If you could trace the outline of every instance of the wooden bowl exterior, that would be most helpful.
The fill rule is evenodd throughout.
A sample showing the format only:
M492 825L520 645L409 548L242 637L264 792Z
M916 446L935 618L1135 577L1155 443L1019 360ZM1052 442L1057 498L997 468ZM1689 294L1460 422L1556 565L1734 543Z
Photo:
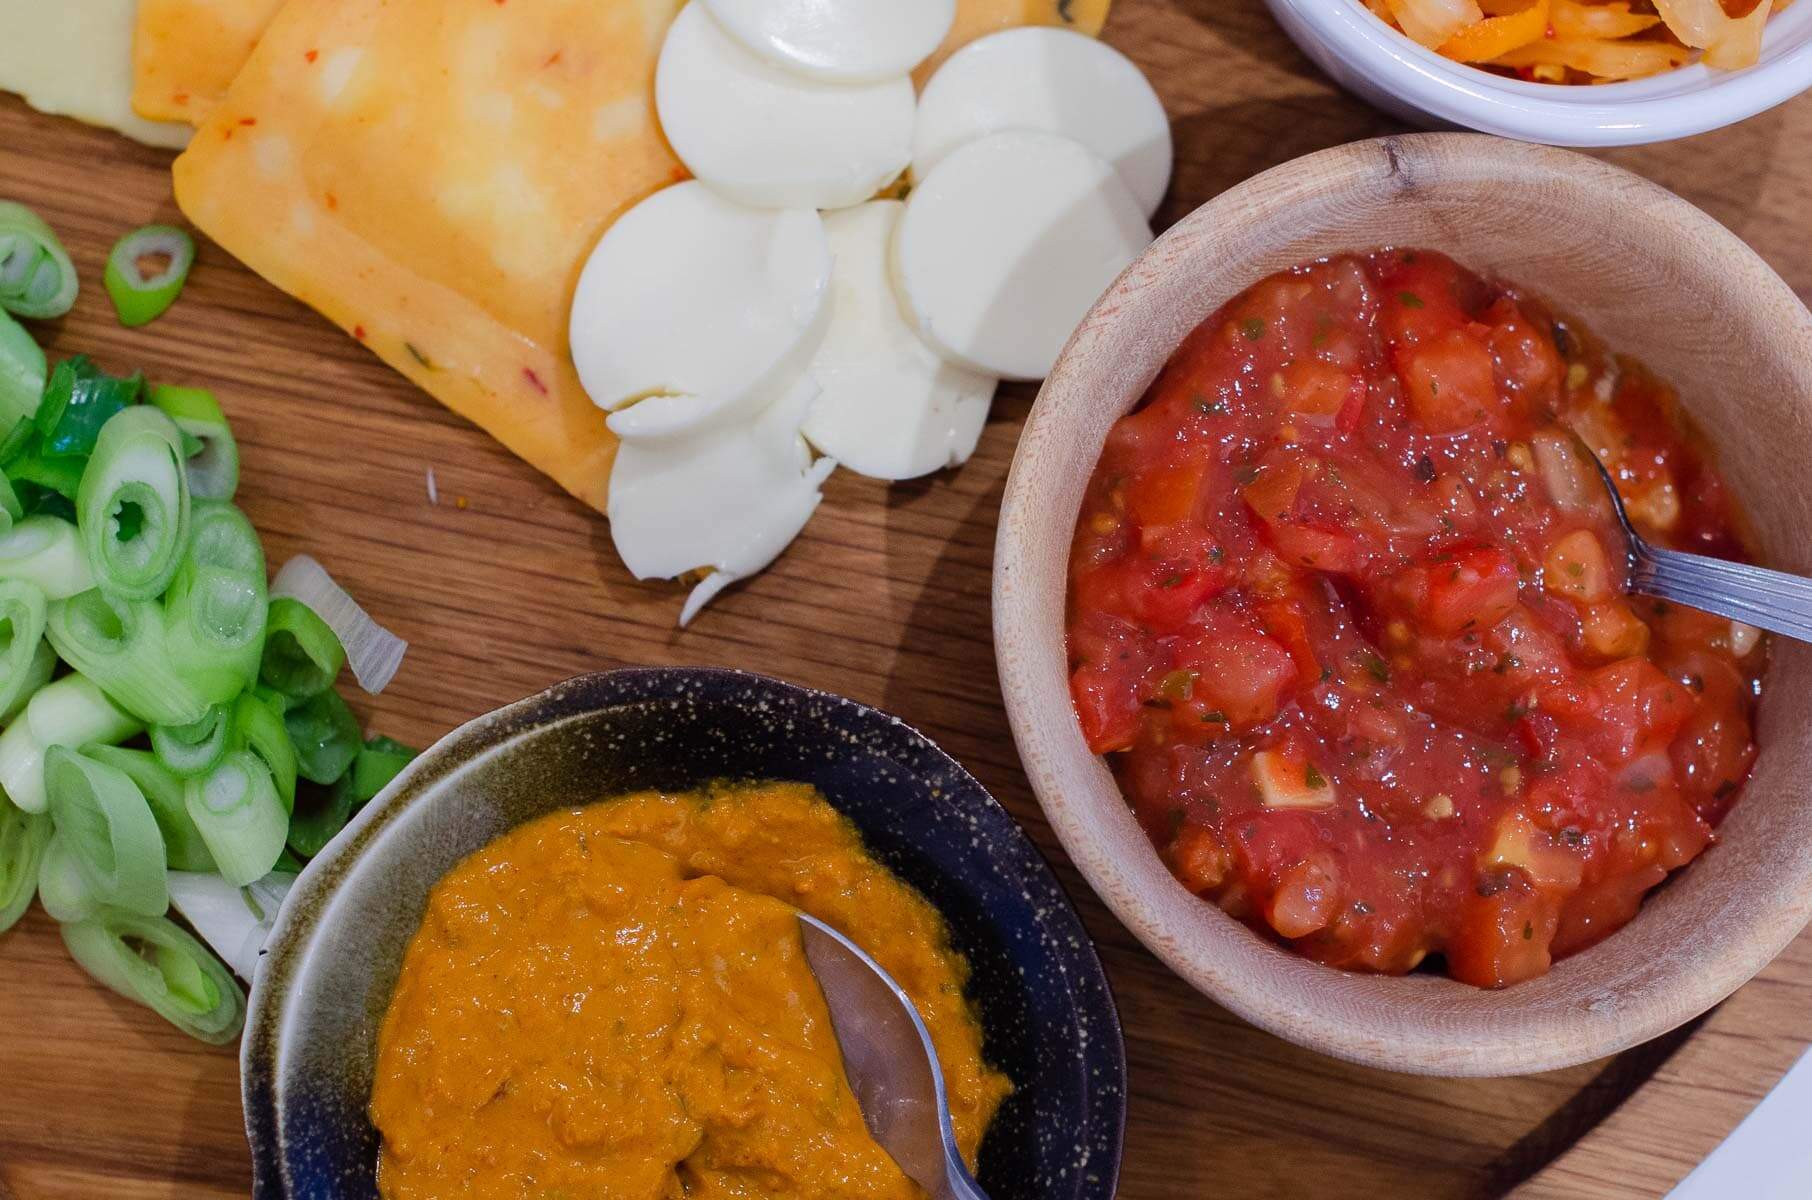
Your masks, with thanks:
M1812 917L1812 710L1812 648L1777 643L1758 731L1762 751L1746 793L1720 828L1720 842L1651 897L1628 927L1535 980L1501 991L1478 990L1438 976L1380 977L1343 972L1308 961L1262 938L1176 884L1137 824L1103 761L1087 750L1069 701L1064 625L1067 559L1082 496L1111 424L1134 407L1181 339L1230 298L1268 274L1323 255L1393 244L1444 250L1472 269L1523 284L1671 382L1706 433L1771 565L1812 570L1812 493L1800 474L1812 460L1812 316L1776 274L1728 230L1678 197L1630 173L1569 152L1466 134L1421 134L1362 142L1299 158L1226 191L1167 232L1112 286L1073 335L1030 415L1006 489L995 557L994 623L1003 694L1025 768L1056 834L1096 891L1145 945L1192 985L1252 1023L1308 1048L1370 1066L1424 1074L1486 1076L1542 1072L1607 1055L1661 1034L1709 1009L1766 965Z

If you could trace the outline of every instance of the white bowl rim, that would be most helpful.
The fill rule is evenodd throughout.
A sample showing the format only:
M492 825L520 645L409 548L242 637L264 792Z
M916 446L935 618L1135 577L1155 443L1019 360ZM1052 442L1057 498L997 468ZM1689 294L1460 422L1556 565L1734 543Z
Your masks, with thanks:
M1812 3L1802 2L1771 17L1759 63L1749 68L1724 72L1695 62L1670 72L1637 81L1570 87L1509 79L1445 58L1377 19L1359 0L1269 0L1312 31L1325 48L1374 85L1437 117L1523 140L1573 146L1629 145L1691 136L1742 121L1812 88Z

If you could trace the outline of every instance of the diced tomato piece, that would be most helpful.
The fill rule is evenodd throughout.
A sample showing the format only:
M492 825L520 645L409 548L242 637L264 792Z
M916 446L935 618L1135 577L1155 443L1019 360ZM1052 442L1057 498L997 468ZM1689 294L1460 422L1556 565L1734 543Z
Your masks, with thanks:
M1567 898L1561 909L1551 953L1558 957L1573 954L1594 944L1632 919L1646 893L1665 879L1667 872L1657 864L1650 864L1627 872L1615 874L1582 888Z
M1508 299L1501 299L1491 310L1487 319L1493 326L1489 336L1489 345L1497 361L1498 375L1504 386L1516 392L1529 403L1552 404L1559 398L1559 386L1565 371L1551 333L1536 326Z
M1260 724L1274 716L1299 677L1295 660L1280 642L1255 631L1232 628L1217 628L1204 631L1178 647L1177 667L1195 672L1196 677L1190 698L1172 706L1179 722L1189 726L1224 724L1236 730Z
M1130 748L1138 733L1149 688L1148 680L1156 666L1156 650L1150 639L1134 626L1122 620L1097 614L1088 617L1072 627L1070 651L1074 664L1070 682L1072 697L1084 736L1093 753L1105 753Z
M1311 685L1321 677L1322 665L1313 647L1305 617L1299 604L1294 601L1271 601L1260 605L1258 610L1266 633L1284 646L1296 664L1299 679Z
M1241 496L1256 517L1265 522L1286 521L1292 514L1305 478L1304 466L1300 458L1287 455L1272 458L1256 467L1251 480L1240 485Z
M1419 626L1440 637L1453 637L1465 632L1490 630L1517 607L1518 575L1515 561L1505 550L1489 547L1471 547L1450 552L1438 560L1409 568L1398 576L1395 589Z
M1540 691L1540 709L1587 737L1595 749L1613 763L1628 763L1646 744L1667 742L1694 711L1694 695L1665 675L1648 659L1632 658L1584 673L1574 681L1544 686Z
M1225 589L1231 575L1225 567L1207 562L1154 560L1131 555L1109 563L1078 577L1073 586L1073 602L1078 611L1106 612L1132 620L1157 632L1172 632L1185 626L1206 602Z
M1287 365L1279 373L1285 410L1308 424L1322 426L1336 425L1349 430L1356 425L1365 399L1366 389L1363 378L1332 364L1316 360L1301 360Z
M1128 514L1142 526L1168 526L1186 521L1194 516L1204 481L1211 467L1210 461L1203 455L1163 464L1134 476L1126 486L1125 495Z
M1545 897L1521 870L1514 868L1488 868L1480 873L1477 883L1460 907L1459 926L1445 948L1449 973L1457 980L1483 987L1500 988L1546 973L1552 963L1551 946L1558 927L1557 902Z
M1178 830L1169 847L1169 859L1173 874L1186 887L1199 894L1209 892L1223 882L1231 866L1233 856L1212 831L1200 825L1184 823Z
M1266 909L1266 919L1283 938L1292 939L1304 937L1323 928L1333 919L1341 904L1338 872L1331 862L1319 857L1294 865L1282 875Z
M1458 432L1489 423L1501 415L1505 404L1496 386L1492 357L1486 345L1463 329L1454 329L1400 356L1399 365L1407 397L1415 416L1433 433Z

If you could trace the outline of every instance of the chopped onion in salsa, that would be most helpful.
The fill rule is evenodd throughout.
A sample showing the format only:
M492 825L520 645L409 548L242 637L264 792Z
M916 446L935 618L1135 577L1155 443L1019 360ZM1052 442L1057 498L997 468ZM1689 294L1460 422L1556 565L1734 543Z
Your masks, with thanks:
M1701 852L1747 777L1756 752L1752 727L1767 650L1755 629L1627 592L1625 547L1581 443L1607 464L1636 526L1655 543L1735 559L1744 555L1730 499L1666 386L1521 291L1476 276L1436 252L1390 250L1320 261L1265 279L1189 336L1136 411L1115 424L1084 500L1072 553L1068 624L1074 704L1090 747L1108 756L1138 818L1183 885L1309 957L1343 968L1401 974L1438 955L1454 979L1495 988L1535 976L1631 920L1644 894Z

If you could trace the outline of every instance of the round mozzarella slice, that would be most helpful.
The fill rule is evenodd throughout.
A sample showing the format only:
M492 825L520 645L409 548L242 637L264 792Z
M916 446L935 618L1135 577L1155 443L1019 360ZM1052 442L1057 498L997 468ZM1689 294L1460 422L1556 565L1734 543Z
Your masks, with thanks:
M704 427L754 406L797 373L815 350L826 320L831 258L821 219L810 209L771 211L750 209L725 200L700 183L688 182L655 193L618 219L603 236L581 273L571 312L570 343L579 378L594 403L614 413L610 424L625 439L670 436Z
M638 578L672 578L692 571L709 571L682 613L682 625L727 584L762 570L796 537L820 502L820 486L836 465L832 458L814 460L799 431L818 389L808 376L801 376L774 403L735 422L686 437L657 442L626 442L620 447L610 477L608 501L612 538L626 566Z
M738 0L703 0L711 13L728 33L743 46L776 65L801 74L833 82L870 82L907 75L941 45L954 23L957 0Z
M805 79L761 59L734 41L698 2L683 8L668 31L656 73L656 106L661 125L675 152L698 179L735 200L756 206L834 208L861 203L898 176L909 162L916 101L911 81L903 76L879 83L838 85Z
M997 381L947 362L919 338L905 319L891 285L888 251L903 207L899 201L878 201L826 215L825 226L833 257L829 325L809 370L822 389L803 426L804 435L818 450L860 474L890 480L913 478L964 462L973 451L989 410Z
M1068 336L1102 292L1150 241L1150 232L1138 205L1111 166L1075 141L1042 131L1007 131L975 140L949 154L910 194L893 243L894 280L901 299L921 335L944 356L978 371L1011 379L1037 379L1047 374Z
M920 180L953 150L973 139L1006 129L1038 129L1071 137L1114 165L1148 217L1156 211L1170 180L1173 156L1169 122L1157 95L1140 69L1122 53L1093 38L1059 28L1027 27L985 36L962 49L941 66L923 90L914 140L912 172Z

